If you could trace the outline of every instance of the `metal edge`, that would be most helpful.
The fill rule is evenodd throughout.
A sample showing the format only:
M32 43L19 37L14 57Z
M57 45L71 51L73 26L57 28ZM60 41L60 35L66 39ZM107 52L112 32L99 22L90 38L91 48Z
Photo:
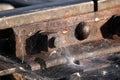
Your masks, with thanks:
M89 2L88 2L77 4L67 6L61 7L63 6L59 7L58 7L50 9L40 11L36 12L34 12L26 14L19 15L7 17L0 18L0 29L2 29L14 27L22 25L27 24L38 22L51 20L56 19L69 17L85 13L93 12L94 11L93 2L91 1Z
M110 8L117 6L120 6L120 0L99 0L98 3L98 11Z

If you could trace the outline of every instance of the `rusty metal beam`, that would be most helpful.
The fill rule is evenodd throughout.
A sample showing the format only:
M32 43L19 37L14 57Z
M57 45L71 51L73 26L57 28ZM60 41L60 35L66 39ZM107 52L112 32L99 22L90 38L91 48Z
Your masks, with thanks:
M20 15L12 16L8 17L4 16L3 18L0 18L0 29L8 28L13 27L19 26L21 25L33 23L37 22L50 20L55 19L61 18L64 17L68 17L77 15L85 13L93 12L94 11L93 6L94 6L92 0L91 2L87 2L78 4L72 5L61 7L59 7L51 9L44 10L36 12L29 13ZM114 7L119 5L119 0L113 0L107 1L109 0L102 0L98 1L99 5L98 3L99 7L98 5L99 10L101 10ZM57 15L52 15L55 14Z
M37 39L38 39L39 42L32 42L32 44L35 44L39 46L41 45L45 45L44 46L40 46L45 48L47 49L42 51L50 51L50 49L53 50L56 48L63 47L63 45L61 45L61 38L66 40L67 43L64 44L64 48L66 46L74 45L75 44L88 42L90 41L103 39L103 37L101 33L100 29L103 25L111 16L115 14L119 14L120 12L120 11L119 7L116 7L108 10L110 11L106 10L94 13L89 13L84 15L80 15L71 17L58 19L56 20L52 20L44 22L40 22L31 24L23 25L22 26L13 28L14 31L16 36L16 56L20 58L22 58L24 56L29 55L28 50L30 49L31 50L28 45L27 42L32 41L32 38ZM88 28L89 28L90 32L89 37L88 35L87 39L79 40L75 37L75 30L77 26L80 22L84 22L86 23ZM55 48L50 48L49 46L45 46L46 44L48 45L49 38L50 36L54 38L55 37L55 40L52 44L56 46ZM47 34L41 38L42 32L51 33L53 33L58 36L51 35L53 34L47 35L49 34ZM45 41L47 42L41 42L45 44L40 44L40 37L41 39L43 38L44 40L41 41ZM45 36L46 37L48 37L47 40L45 40ZM65 30L68 33L64 34ZM27 45L29 49L27 49L26 50ZM33 52L36 53L40 53L38 52ZM97 21L94 20L98 19L97 20ZM39 37L34 37L37 36ZM40 47L39 49L40 52ZM97 29L97 33L96 31Z
M59 66L65 67L66 71L71 72L71 73L81 71L83 68L84 72L88 72L100 69L109 67L111 65L108 60L107 57L112 54L120 52L119 33L114 31L112 31L116 33L111 33L107 34L108 36L109 37L104 37L105 33L104 33L106 26L110 26L109 21L113 15L120 15L120 5L118 0L113 0L109 1L105 0L99 0L98 3L98 12L94 12L94 5L92 1L84 3L73 4L73 5L62 6L54 8L42 10L41 11L28 13L14 16L0 18L0 29L12 28L14 32L16 43L16 57L20 59L32 68L31 69L30 71L21 70L21 66L25 66L23 64L19 66L15 67L13 62L13 64L9 64L9 60L7 60L6 64L0 66L1 72L0 70L0 75L15 73L15 72L19 74L24 75L25 72L29 79L30 78L28 74L37 76L41 75L45 75L51 77L50 75L55 76L54 72L49 74L49 71L51 71L55 69L59 70ZM77 39L75 34L76 30L76 27L81 27L82 23L86 23L85 27L87 26L89 30L89 32L88 36L81 40ZM79 61L80 65L73 62L76 60ZM4 62L4 58L1 57L1 64L3 60ZM6 68L5 65L10 65L12 66ZM118 36L118 40L117 41L115 37L113 36ZM115 30L120 28L116 27L115 26ZM76 31L78 32L78 34L83 31ZM82 68L81 66L83 63L84 67ZM82 30L84 30L84 25L83 26ZM48 44L52 44L52 48L50 45ZM43 73L41 73L45 70L47 70ZM84 31L83 32L83 37L84 35ZM109 28L111 27L107 27L107 29ZM57 77L61 77L61 74L60 76ZM63 42L65 41L66 43ZM36 70L38 71L33 71Z
M93 12L93 2L91 1L89 2L82 3L78 4L80 3L77 4L65 6L62 6L50 9L47 9L39 11L26 14L19 15L7 17L4 16L3 18L0 18L0 29L8 28L13 27L19 26L21 25L33 23L38 22L51 20L56 19L69 17L85 13ZM57 15L54 15L55 14Z

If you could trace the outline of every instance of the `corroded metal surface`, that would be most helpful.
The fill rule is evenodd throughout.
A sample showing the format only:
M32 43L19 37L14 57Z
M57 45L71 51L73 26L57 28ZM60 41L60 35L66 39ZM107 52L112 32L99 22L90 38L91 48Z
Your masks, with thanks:
M93 1L63 6L59 6L51 8L44 9L34 12L27 13L19 15L10 16L8 17L0 18L0 29L1 34L5 34L6 35L0 37L0 45L1 43L0 49L2 57L0 57L0 63L7 63L0 65L0 75L10 74L11 73L15 73L22 77L22 76L30 80L38 79L39 80L70 80L74 77L83 80L85 80L90 77L94 80L96 76L102 80L107 76L109 80L109 75L118 73L120 73L116 71L119 67L120 68L119 64L120 60L119 61L120 44L119 37L120 29L118 25L120 25L120 7L119 0L109 0L111 1L104 0L100 0L94 4ZM9 49L2 50L1 46L8 48ZM12 64L8 61L12 61ZM7 64L10 67L6 67ZM22 11L18 9L17 11ZM14 56L10 56L14 54ZM116 72L112 72L115 70ZM112 79L115 80L115 78ZM7 51L4 50L9 50Z
M16 27L12 29L14 30L16 37L16 55L21 58L22 58L22 56L28 55L33 53L35 54L40 52L41 51L50 51L51 48L52 50L56 48L68 46L80 43L83 43L95 40L99 40L102 39L102 35L100 29L105 22L114 14L119 14L120 10L119 7L115 7L117 8L109 9L109 12L106 10L99 12L94 13L90 13L83 15L71 17L60 19L45 22L41 22L32 24L24 25L20 27ZM86 23L90 30L90 33L87 39L85 41L84 39L80 41L75 37L75 30L77 26L78 23L79 25L79 22L83 22L82 21ZM67 42L63 45L61 45L61 40L65 40ZM49 40L53 38L55 38L55 40L51 43L49 43ZM56 46L54 47L50 47L49 44L54 45ZM94 21L97 19L98 19L98 21ZM64 34L65 30L67 32ZM50 36L51 36L51 38L47 38ZM36 46L32 47L34 43L34 45ZM31 51L31 52L29 51L30 49ZM42 43L41 41L42 39ZM39 51L36 51L37 50Z
M49 10L49 9L39 11L26 14L11 16L10 17L2 16L2 18L0 18L0 23L1 27L0 27L1 29L13 27L20 26L20 25L33 23L43 21L54 19L56 19L64 17L64 18L67 17L68 17L81 14L86 13L92 12L94 11L94 7L93 7L94 5L92 1L88 2L79 4L70 5L62 7L62 6L55 8ZM105 1L100 0L99 3L100 10L106 9L120 5L119 4L119 0L115 0ZM16 12L21 12L23 11L19 11L19 10ZM13 13L14 13L14 11L10 12ZM55 14L57 15L52 15Z
M68 17L81 14L81 13L85 13L92 12L93 10L93 2L85 2L87 3L75 4L76 5L61 6L55 8L42 10L40 11L34 12L27 14L18 15L14 16L8 18L8 17L3 16L3 18L0 18L1 27L0 27L1 29L10 27L14 27L19 26L24 24L28 24L42 21L46 21L48 20L61 18L66 17ZM54 15L55 14L57 15ZM7 23L4 23L5 22Z

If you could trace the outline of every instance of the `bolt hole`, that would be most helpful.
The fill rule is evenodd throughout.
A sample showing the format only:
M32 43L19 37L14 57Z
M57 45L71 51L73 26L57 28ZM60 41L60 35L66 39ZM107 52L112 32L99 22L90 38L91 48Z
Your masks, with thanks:
M116 39L114 40L118 39L119 41L120 35L120 26L119 28L120 22L120 16L114 15L103 25L102 26L100 29L103 37L103 38L112 39Z
M25 45L26 53L29 54L33 54L40 53L42 51L48 51L48 45L47 40L48 42L47 38L48 40L48 36L43 34L43 33L39 31L37 32L33 35L26 39L26 47Z
M75 64L80 65L80 61L79 60L75 60L74 62Z
M77 26L75 30L75 34L74 32L76 38L79 40L83 40L87 38L89 35L90 31L89 26L87 26L85 22L80 22Z

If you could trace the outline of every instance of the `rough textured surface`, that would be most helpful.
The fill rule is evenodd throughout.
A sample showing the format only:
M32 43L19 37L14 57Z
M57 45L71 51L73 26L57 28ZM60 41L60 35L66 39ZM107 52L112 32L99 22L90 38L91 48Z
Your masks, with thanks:
M113 74L119 74L120 70L119 65L120 61L119 57L120 47L120 41L119 34L120 28L116 25L120 25L119 21L120 16L118 16L120 13L119 4L114 0L108 1L99 0L97 5L101 5L100 3L104 2L104 4L110 3L113 6L107 6L99 8L99 6L96 7L94 3L94 9L98 7L98 12L93 12L93 1L78 4L74 4L70 5L66 4L66 6L62 5L61 6L57 5L57 8L54 4L54 8L49 7L52 3L46 6L50 8L44 9L40 10L34 11L30 11L30 13L24 12L27 14L23 14L15 16L5 17L0 19L0 29L5 29L5 30L0 30L0 55L2 55L0 58L0 74L3 75L14 73L17 73L14 76L20 77L16 79L22 79L23 76L25 79L32 80L68 80L73 78L77 78L83 80L103 80L107 79L114 80L118 79L119 80L119 76ZM11 10L19 13L19 12L23 11L21 7L20 9ZM87 25L80 25L78 29L77 27L79 23L84 23ZM0 77L4 80L5 77L10 77L14 75L9 75L7 76ZM86 32L89 28L89 31L86 38ZM41 7L37 5L37 7L32 7L35 9ZM80 28L85 26L86 28ZM30 5L29 9L31 10ZM26 6L25 8L24 10L26 10ZM2 13L0 12L0 14L4 14ZM80 38L82 35L82 39ZM114 16L112 15L117 14ZM92 7L92 12L91 10ZM5 28L10 28L6 29Z

